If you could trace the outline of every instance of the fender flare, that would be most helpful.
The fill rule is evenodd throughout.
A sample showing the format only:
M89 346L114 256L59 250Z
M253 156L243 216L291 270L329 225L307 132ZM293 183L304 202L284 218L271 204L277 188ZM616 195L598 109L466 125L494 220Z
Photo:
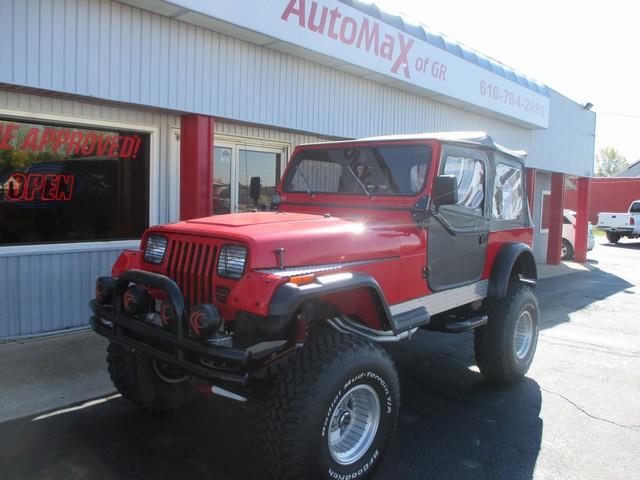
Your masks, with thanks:
M537 281L537 269L535 259L531 249L526 243L509 243L503 245L497 253L490 276L489 283L488 296L495 298L506 298L509 283L514 267L518 267L522 276L521 281L530 284L535 285Z
M359 272L344 272L342 273L330 274L317 277L314 282L306 285L299 286L292 283L284 283L278 287L271 300L269 307L269 315L289 318L299 309L304 302L330 294L365 288L369 289L379 301L384 319L389 325L393 325L393 320L385 297L377 281L370 275Z

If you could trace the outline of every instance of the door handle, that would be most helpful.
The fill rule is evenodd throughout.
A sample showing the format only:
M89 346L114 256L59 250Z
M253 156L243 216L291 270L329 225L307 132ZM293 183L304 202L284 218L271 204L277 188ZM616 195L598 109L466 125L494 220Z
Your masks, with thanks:
M488 233L484 233L486 234L481 234L479 237L479 244L482 245L486 244L488 243L489 235Z

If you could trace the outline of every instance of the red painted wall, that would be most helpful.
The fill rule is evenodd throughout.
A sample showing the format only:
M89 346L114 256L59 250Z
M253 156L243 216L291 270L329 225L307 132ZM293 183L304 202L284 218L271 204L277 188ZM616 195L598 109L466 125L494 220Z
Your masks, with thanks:
M601 212L627 212L630 202L640 199L640 178L631 178L622 177L618 178L591 178L591 185L589 215L589 220L594 226L597 222L597 215ZM564 207L570 209L577 210L577 190L566 190L565 195Z

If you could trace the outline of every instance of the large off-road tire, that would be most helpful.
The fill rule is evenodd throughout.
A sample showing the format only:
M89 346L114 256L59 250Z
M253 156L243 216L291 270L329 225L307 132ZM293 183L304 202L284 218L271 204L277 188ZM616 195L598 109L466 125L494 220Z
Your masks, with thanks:
M611 232L607 231L606 234L607 240L611 243L615 244L618 243L621 238L621 234L616 232Z
M540 319L538 303L532 288L517 283L510 287L506 297L502 299L488 299L486 303L486 311L489 318L487 324L475 330L475 353L477 365L484 376L491 381L499 383L511 383L520 379L526 374L532 362L536 349L538 338Z
M309 342L277 369L271 391L268 396L264 432L265 455L273 477L283 479L365 479L377 466L397 422L399 407L399 383L396 370L388 354L380 347L361 338L327 331Z
M572 245L568 240L563 238L562 240L561 259L564 260L569 260L573 258L574 254L574 250Z
M166 412L179 409L187 405L195 398L196 392L190 378L156 362L147 356L137 352L132 352L116 343L110 343L107 349L107 357L108 369L112 381L119 393L125 398L151 412Z

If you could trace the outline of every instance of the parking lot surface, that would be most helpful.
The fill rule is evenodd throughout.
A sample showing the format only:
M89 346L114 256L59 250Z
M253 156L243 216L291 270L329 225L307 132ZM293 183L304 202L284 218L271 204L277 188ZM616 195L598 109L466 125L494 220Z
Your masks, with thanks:
M617 246L599 243L589 257L588 269L541 280L538 290L543 320L536 359L526 379L514 386L498 388L485 383L473 363L473 334L455 335L420 332L411 340L389 348L401 374L402 406L397 430L376 479L632 479L640 476L640 242L623 241ZM228 479L266 478L260 457L260 439L257 435L261 404L257 403L240 404L221 398L201 399L188 409L169 416L148 416L113 393L104 364L105 341L90 332L0 346L0 478L7 479Z

